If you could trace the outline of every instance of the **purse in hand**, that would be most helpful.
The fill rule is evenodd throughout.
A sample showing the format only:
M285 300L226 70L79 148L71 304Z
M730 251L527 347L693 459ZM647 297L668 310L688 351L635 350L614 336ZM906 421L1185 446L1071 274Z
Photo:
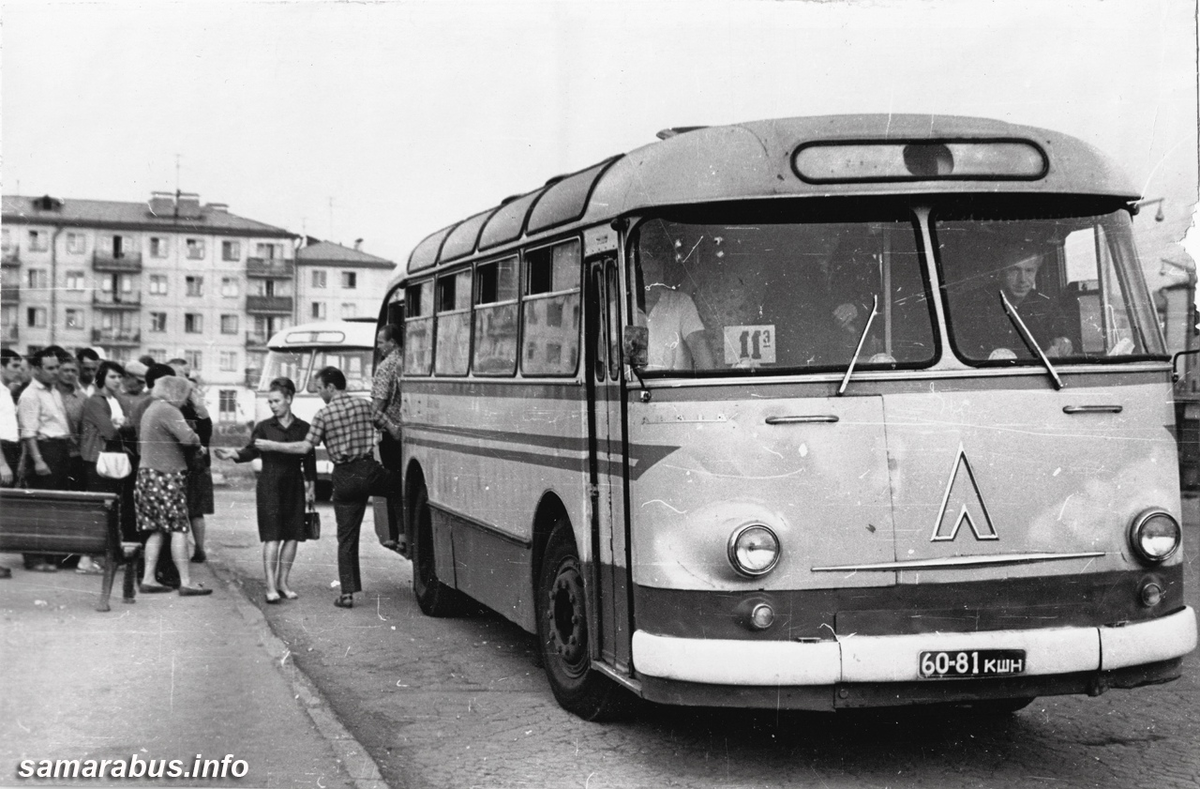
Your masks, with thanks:
M319 512L314 509L311 509L305 512L304 521L305 540L319 540L321 525Z
M132 470L131 462L127 453L122 451L101 451L98 456L96 464L96 471L99 476L116 480L123 479L129 476Z

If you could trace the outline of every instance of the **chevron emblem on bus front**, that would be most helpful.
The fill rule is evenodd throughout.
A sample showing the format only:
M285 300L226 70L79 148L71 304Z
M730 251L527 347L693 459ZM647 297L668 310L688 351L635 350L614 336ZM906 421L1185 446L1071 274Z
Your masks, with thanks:
M1000 540L977 485L971 465L965 454L964 448L960 443L935 524L931 541L954 541L964 523L969 527L977 540Z

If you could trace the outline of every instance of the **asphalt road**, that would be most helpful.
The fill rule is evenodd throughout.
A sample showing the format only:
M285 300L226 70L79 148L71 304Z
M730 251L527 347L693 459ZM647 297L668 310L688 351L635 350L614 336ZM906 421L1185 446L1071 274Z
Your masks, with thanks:
M210 522L210 543L219 568L237 577L290 651L290 658L321 692L346 729L367 749L391 787L725 787L1200 787L1200 659L1195 652L1185 660L1185 677L1168 685L1130 691L1112 690L1100 697L1047 697L1009 718L989 719L911 712L812 714L644 707L636 718L620 723L592 724L559 709L534 661L535 639L491 613L444 621L423 617L411 596L409 563L376 545L368 514L362 552L366 600L349 612L334 608L336 565L332 510L322 504L326 537L301 547L292 582L302 599L264 606L252 490L218 490L218 513ZM1185 527L1186 598L1198 608L1200 530L1193 501Z

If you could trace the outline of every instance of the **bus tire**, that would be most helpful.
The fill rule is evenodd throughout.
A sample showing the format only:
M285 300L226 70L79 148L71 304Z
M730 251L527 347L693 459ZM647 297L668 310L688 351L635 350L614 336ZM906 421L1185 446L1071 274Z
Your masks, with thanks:
M553 529L547 545L539 577L536 612L541 659L552 691L560 706L585 720L596 721L612 720L626 714L632 705L633 697L614 682L591 668L589 650L590 643L583 576L570 525L561 520Z
M415 531L412 549L412 578L413 590L419 607L424 614L431 617L452 617L462 612L462 594L439 581L436 570L431 514L426 489L420 487L414 500L413 511Z

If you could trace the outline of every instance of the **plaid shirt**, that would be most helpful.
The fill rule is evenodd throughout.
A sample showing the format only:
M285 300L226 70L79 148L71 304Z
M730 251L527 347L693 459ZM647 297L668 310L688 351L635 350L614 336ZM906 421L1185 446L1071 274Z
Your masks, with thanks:
M400 426L401 410L399 375L402 356L400 350L395 350L381 361L374 375L371 395L373 400L383 400L384 408L380 416L375 422L375 426L381 429L387 429Z
M375 434L372 422L372 408L370 403L362 398L349 396L342 390L336 393L331 401L314 416L306 439L314 448L324 441L330 460L337 465L372 456L375 440Z

